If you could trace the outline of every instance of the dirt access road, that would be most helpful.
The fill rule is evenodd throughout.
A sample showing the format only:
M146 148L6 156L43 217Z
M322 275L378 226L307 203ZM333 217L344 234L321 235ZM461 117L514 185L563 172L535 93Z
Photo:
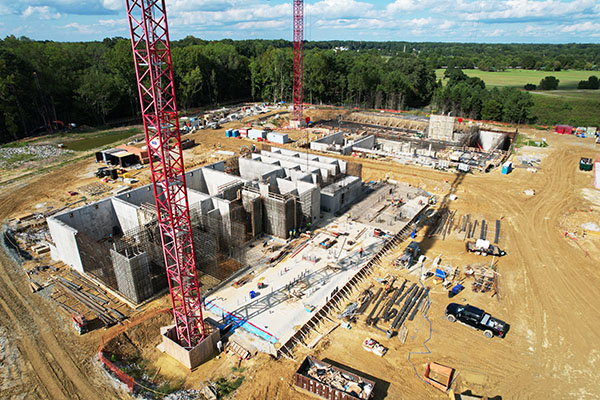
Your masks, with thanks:
M56 312L56 306L42 294L31 294L23 269L0 250L0 399L99 399L103 398L120 399L127 399L131 398L108 379L95 357L102 331L94 332L80 337L76 336L71 326L71 321ZM0 221L36 202L42 201L50 188L61 187L64 176L73 170L74 164L56 171L50 175L37 177L25 183L4 188L0 197Z

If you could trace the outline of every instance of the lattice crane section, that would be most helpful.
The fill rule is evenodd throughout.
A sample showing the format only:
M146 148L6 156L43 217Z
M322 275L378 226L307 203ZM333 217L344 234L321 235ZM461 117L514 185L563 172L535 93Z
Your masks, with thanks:
M166 11L164 0L126 0L126 2L141 109L149 157L165 263L178 339L182 347L191 348L204 338L204 328L194 254L189 208L186 186L176 103Z
M293 59L294 63L293 68L293 116L294 120L302 121L303 115L303 42L304 12L304 7L303 0L293 0Z

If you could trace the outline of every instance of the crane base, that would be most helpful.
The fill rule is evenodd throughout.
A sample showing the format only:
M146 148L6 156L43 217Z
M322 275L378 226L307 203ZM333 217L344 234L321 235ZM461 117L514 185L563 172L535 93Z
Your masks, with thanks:
M216 356L219 352L217 345L221 338L219 329L210 323L210 320L205 320L206 337L190 350L180 345L177 340L175 325L164 326L160 329L162 341L158 346L159 350L169 355L191 370Z

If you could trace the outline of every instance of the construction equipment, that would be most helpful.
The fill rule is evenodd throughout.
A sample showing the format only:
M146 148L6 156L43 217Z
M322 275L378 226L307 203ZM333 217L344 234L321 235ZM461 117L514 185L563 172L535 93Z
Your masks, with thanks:
M419 243L413 240L405 249L402 256L396 260L395 260L394 264L408 269L412 266L417 259L420 253Z
M303 113L303 21L304 7L303 0L293 0L293 119L299 121L297 122L302 123Z
M466 242L466 249L468 252L472 252L478 255L485 255L502 256L506 255L506 252L502 250L497 246L492 244L487 240L477 239L476 241L472 241Z
M79 313L73 313L71 316L73 325L74 327L77 331L79 335L81 335L88 332L87 320L83 314Z
M165 0L126 0L126 7L130 31L136 77L154 192L158 220L178 342L184 348L191 349L204 338L205 333L196 268L195 256L190 217L175 91Z

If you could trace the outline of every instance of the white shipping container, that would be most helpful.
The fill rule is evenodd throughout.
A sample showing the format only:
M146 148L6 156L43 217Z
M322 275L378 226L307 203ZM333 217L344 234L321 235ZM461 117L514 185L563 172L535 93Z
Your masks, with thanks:
M250 129L248 132L248 137L252 139L265 138L267 133L266 131L255 129Z
M267 133L267 140L270 141L280 144L284 144L288 142L288 135L285 133L274 132L271 132Z

